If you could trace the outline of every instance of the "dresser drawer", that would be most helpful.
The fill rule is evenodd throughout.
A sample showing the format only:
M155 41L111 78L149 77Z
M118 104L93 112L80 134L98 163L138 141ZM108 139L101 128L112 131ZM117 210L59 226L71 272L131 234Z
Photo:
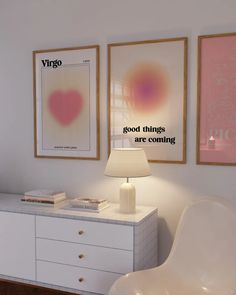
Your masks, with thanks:
M37 254L37 259L40 260L48 261L70 265L96 269L97 270L101 270L114 272L124 274L133 271L133 252L131 251L116 249L87 245L66 242L37 238L36 244Z
M133 227L124 225L104 223L102 222L97 222L85 221L51 217L37 216L36 219L36 236L42 238L52 239L71 242L101 246L109 247L113 248L131 250L133 249Z
M107 294L107 293L114 281L120 277L121 275L102 271L100 271L80 268L78 267L63 265L54 263L39 261L37 263L37 280L44 283L56 285L85 291L93 292L101 294Z

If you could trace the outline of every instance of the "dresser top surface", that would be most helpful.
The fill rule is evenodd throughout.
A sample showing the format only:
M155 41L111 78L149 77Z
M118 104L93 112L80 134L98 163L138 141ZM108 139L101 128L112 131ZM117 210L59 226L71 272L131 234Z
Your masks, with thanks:
M20 201L23 195L15 194L0 193L0 211L16 213L32 214L35 215L58 217L64 218L84 220L103 222L112 223L117 223L121 224L134 225L139 224L152 214L157 213L157 208L153 207L145 206L137 206L135 214L124 214L119 212L119 205L117 204L111 203L109 207L105 209L98 213L96 212L89 212L81 211L75 208L70 208L68 201L64 202L55 208L42 206L41 205L25 204Z

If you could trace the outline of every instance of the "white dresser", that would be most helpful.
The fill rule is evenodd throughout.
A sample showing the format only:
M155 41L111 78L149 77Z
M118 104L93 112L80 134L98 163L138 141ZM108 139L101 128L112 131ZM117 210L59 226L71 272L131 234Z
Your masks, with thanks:
M113 204L99 213L84 212L71 210L56 209L20 204L20 195L12 195L0 194L0 220L4 217L5 223L0 223L0 235L4 232L6 236L8 226L14 218L13 228L18 232L17 219L22 230L22 219L26 222L27 226L23 236L16 241L14 255L28 260L18 273L4 266L0 267L1 277L7 276L8 279L12 277L16 280L68 291L75 294L106 294L114 281L122 275L137 270L153 267L157 265L157 209L150 207L138 207L136 214L119 214L118 205ZM0 261L12 253L7 253L7 242L4 246L5 254L0 251ZM25 242L24 250L18 251L17 243L24 244L24 238ZM9 238L10 247L11 251L15 239ZM8 235L14 235L12 227ZM8 260L4 265L8 266Z

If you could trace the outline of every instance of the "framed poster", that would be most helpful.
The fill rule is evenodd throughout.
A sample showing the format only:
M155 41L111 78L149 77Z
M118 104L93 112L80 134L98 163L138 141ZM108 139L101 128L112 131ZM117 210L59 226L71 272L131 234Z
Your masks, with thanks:
M197 146L197 164L220 165L236 165L236 33L213 35L203 36L199 36L198 41L198 113Z
M34 94L35 151L35 157L82 159L99 159L99 56L99 45L93 46L33 51Z
M108 81L109 109L109 128L108 132L109 144L109 149L121 147L142 147L145 151L149 162L177 163L186 163L186 99L187 77L187 38L182 38L166 39L124 43L108 44L108 66L109 70Z

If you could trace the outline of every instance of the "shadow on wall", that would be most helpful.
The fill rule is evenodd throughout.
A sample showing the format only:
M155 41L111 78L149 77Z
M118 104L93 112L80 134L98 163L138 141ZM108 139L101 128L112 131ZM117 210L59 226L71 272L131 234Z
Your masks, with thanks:
M170 231L168 227L168 225L165 219L161 217L158 217L158 265L163 264L166 259L169 255L173 242L173 238Z

